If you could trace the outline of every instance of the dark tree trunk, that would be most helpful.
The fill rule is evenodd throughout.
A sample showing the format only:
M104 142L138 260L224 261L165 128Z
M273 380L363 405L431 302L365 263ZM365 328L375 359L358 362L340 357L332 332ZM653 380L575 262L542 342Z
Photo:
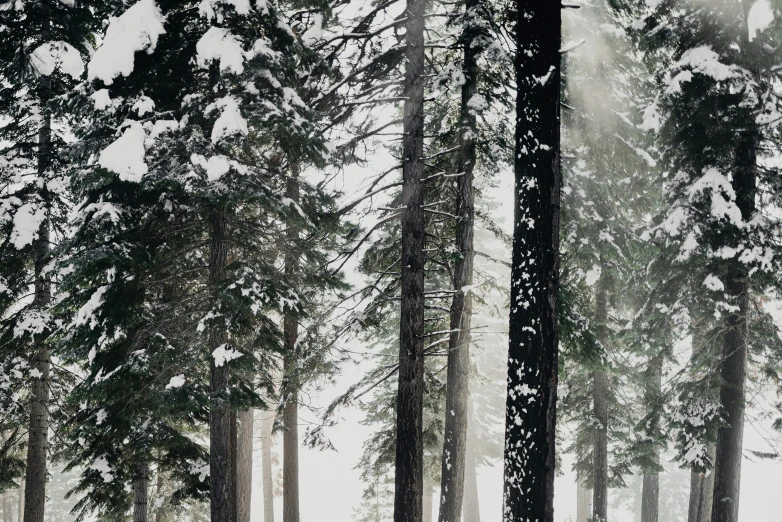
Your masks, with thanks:
M721 381L720 390L720 401L725 417L726 425L718 429L714 475L714 492L711 518L712 522L738 522L744 418L748 328L746 319L749 311L749 292L747 266L732 258L724 286L733 303L738 306L738 312L729 315L723 336L723 351L720 370ZM736 203L741 211L744 222L748 222L755 213L755 197L757 190L756 170L757 150L757 136L745 131L739 138L736 150L736 166L732 183L736 194Z
M250 522L251 512L253 452L253 443L254 409L249 409L239 413L238 435L237 448L237 518L238 522Z
M478 490L477 469L476 442L474 435L468 435L467 445L465 459L464 499L463 510L462 516L464 522L480 522L480 506ZM468 425L468 434L471 432Z
M274 417L272 412L264 412L261 421L261 427L262 435L261 444L263 496L264 515L263 522L274 522L274 493L272 463L272 436Z
M296 376L298 325L298 321L294 311L286 309L284 316L284 351L285 355L284 368L284 378L287 382L284 400L283 418L285 429L283 436L283 522L300 522L299 489L298 438L298 390L299 384ZM285 256L285 272L286 278L290 283L295 279L298 266L295 252L288 250ZM291 177L287 182L286 193L288 198L295 202L299 201L299 185L297 177L297 169L294 165ZM295 227L290 226L287 231L289 244L293 244L297 235Z
M425 236L422 182L423 169L425 56L424 37L425 0L407 0L406 19L406 66L404 86L405 96L403 122L403 184L402 195L404 208L401 235L401 306L395 462L394 522L422 522L423 472L423 440L424 314L424 244Z
M148 518L148 490L149 468L147 462L143 462L138 465L133 478L132 488L133 490L133 522L147 522Z
M659 476L657 470L645 473L643 477L641 522L658 522L659 516ZM645 402L655 415L651 421L652 432L657 432L659 425L659 417L656 413L658 410L661 393L662 377L662 360L659 356L649 362L649 374L646 381ZM660 466L660 452L656 445L652 459L655 466Z
M516 104L515 193L509 330L508 381L504 461L504 522L538 521L553 522L553 494L555 470L555 436L557 388L559 260L559 217L561 178L560 163L560 127L559 122L561 17L559 1L517 0L516 55L517 100Z
M231 415L229 401L229 370L227 360L220 366L216 366L214 357L211 357L211 374L210 381L211 391L210 414L210 480L211 502L211 522L230 522L232 518L232 507L234 503L232 496L232 480L233 474L231 458ZM223 279L228 257L228 241L226 225L226 218L222 209L213 208L210 217L210 277L209 281L213 295L213 304L219 302L219 287ZM227 333L224 324L213 323L209 332L209 348L211 353L227 343Z
M24 507L20 512L25 522L43 522L45 513L49 418L49 397L51 354L45 343L45 334L35 336L33 344L34 353L32 366L37 372L37 376L33 379L30 392L30 410L25 481L26 485ZM33 307L42 312L46 312L51 300L51 285L48 275L44 274L43 269L49 260L50 242L50 222L48 218L40 225L37 239L33 242L34 257L34 298ZM42 76L39 81L39 98L41 106L41 120L38 136L37 171L40 178L44 181L51 162L51 114L47 105L52 96L51 81L48 76ZM41 5L43 21L41 36L44 41L49 39L50 23L48 16L49 5L44 1ZM47 205L49 197L45 187L40 195Z
M465 82L462 87L460 112L461 130L457 172L463 175L457 177L455 246L460 256L454 265L453 282L454 293L450 313L450 333L447 360L447 385L441 479L441 486L438 522L461 522L464 489L465 458L468 418L468 410L470 351L470 332L472 309L472 297L469 289L473 281L473 251L474 217L473 174L476 157L476 122L474 113L468 104L477 92L478 66L477 61L479 48L473 44L477 24L466 23L463 36L464 52L463 70ZM467 0L465 7L468 16L479 8L479 0Z
M593 504L592 517L595 522L607 520L608 500L608 436L610 385L608 375L605 369L599 368L593 372L593 408L595 419L595 424L593 432ZM595 317L597 337L604 351L608 350L609 337L608 332L608 294L611 284L605 275L598 285L595 306Z

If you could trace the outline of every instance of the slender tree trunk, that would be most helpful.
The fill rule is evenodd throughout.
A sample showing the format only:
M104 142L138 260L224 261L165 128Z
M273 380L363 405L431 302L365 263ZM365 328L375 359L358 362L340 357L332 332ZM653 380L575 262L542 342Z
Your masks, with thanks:
M249 409L239 413L237 465L237 518L238 522L250 522L251 514L252 481L253 451L254 409Z
M427 479L424 483L423 501L422 514L422 522L432 522L433 518L433 505L434 489L432 484Z
M45 334L35 336L33 344L34 353L32 367L37 373L33 379L30 392L30 409L27 457L25 480L27 486L24 492L25 498L23 514L23 522L43 522L45 511L49 418L49 395L51 354L45 343ZM51 301L51 284L48 275L44 274L43 269L49 260L50 242L50 221L48 216L39 227L37 239L33 243L34 257L34 298L33 307L41 313L45 313ZM51 163L51 114L47 105L52 95L50 77L41 75L39 81L41 112L41 120L38 136L37 170L40 177L44 179ZM49 38L50 31L49 8L47 2L41 4L43 23L41 35L44 41ZM44 181L41 194L44 204L48 204L49 195Z
M296 376L298 328L298 320L293 310L286 309L284 315L284 379L286 380L283 415L285 430L283 434L283 522L300 522L299 490L298 437L298 390L299 384ZM285 275L289 282L295 280L298 264L295 252L288 250L285 256ZM288 198L295 202L299 202L299 183L297 177L297 168L293 165L291 178L287 182L286 193ZM287 231L289 243L293 244L298 236L294 226L290 226Z
M425 235L422 182L423 171L425 54L424 39L424 26L425 0L407 0L406 19L406 66L404 86L403 143L403 204L401 248L401 306L395 461L394 522L422 522L423 471L423 388L424 366L424 249Z
M748 273L745 265L736 259L727 260L730 265L724 286L733 303L738 306L738 312L729 315L723 336L723 352L720 370L721 381L720 390L720 400L725 416L725 426L718 429L714 475L714 492L711 518L712 522L738 522L745 399L745 381L746 377L749 299ZM755 213L757 142L757 136L746 131L739 138L736 150L736 166L732 183L736 194L736 203L741 211L744 222L750 221Z
M692 469L688 508L688 522L710 522L713 494L714 475L713 470L703 473ZM718 359L710 342L707 346L706 337L701 334L702 328L697 326L692 329L692 355L694 359L700 350L707 350L710 359ZM707 445L708 459L713 465L715 459L716 445L710 441ZM709 374L716 373L716 368L708 367ZM697 314L691 311L691 315L694 319Z
M691 486L689 498L688 513L688 522L710 522L713 499L714 487L714 474L712 469L704 473L695 471L691 471ZM716 444L710 443L708 446L709 459L713 462L715 458L716 448Z
M148 490L149 468L147 462L143 462L138 465L133 478L132 488L133 490L133 522L147 522L148 518Z
M506 407L504 466L504 522L553 522L554 513L555 439L557 384L559 264L559 216L561 183L559 106L560 80L561 7L559 2L532 0L517 0L516 55L517 100L516 104L514 233L512 251L508 369L508 387Z
M592 511L592 496L589 489L587 488L583 477L578 476L577 479L577 509L576 522L588 522Z
M212 356L210 384L211 390L210 415L210 466L211 522L230 522L232 518L232 480L233 474L231 458L231 416L228 393L229 370L227 361L218 366ZM213 303L217 303L219 298L217 293L227 265L228 245L226 218L222 209L213 208L210 217L210 283L213 294ZM227 333L224 324L213 323L209 332L209 347L211 354L228 343Z
M441 478L440 505L438 522L461 522L464 491L465 457L467 441L470 353L470 333L472 309L472 297L470 290L473 280L473 258L474 214L473 173L476 157L476 118L468 103L477 93L479 46L473 45L477 24L465 23L463 38L464 56L463 70L465 81L462 87L460 113L461 129L457 171L463 175L457 177L455 246L459 254L454 266L453 281L454 294L450 312L450 332L447 360L447 385ZM465 17L476 16L480 5L479 0L467 0Z
M163 490L164 484L163 474L159 466L156 473L156 499L158 503L156 506L155 522L164 522L165 518L164 513ZM161 454L158 450L158 458L160 461Z
M602 367L593 372L593 404L595 419L595 425L593 433L593 508L592 515L595 522L608 520L608 435L610 384L607 372ZM605 275L598 285L595 306L596 306L595 319L598 339L602 346L603 350L608 350L608 293L611 283Z
M232 476L231 477L231 522L237 522L238 518L238 431L238 420L236 411L232 410L230 413L230 436L231 448L230 452Z
M272 444L274 416L272 412L262 412L261 422L262 440L261 438L263 497L264 513L263 522L274 522L274 493L272 463Z
M658 522L659 516L659 476L657 471L649 471L643 475L641 522ZM650 361L649 367L650 371L646 384L645 397L645 402L655 414L651 423L651 431L657 432L659 428L659 417L656 413L659 407L662 381L662 360L659 356ZM660 452L656 445L652 459L655 466L660 466Z
M480 522L480 506L478 489L477 470L476 441L473 433L472 435L468 425L468 436L465 460L464 497L463 512L463 522Z
M285 429L283 436L283 522L299 522L299 495L298 472L298 414L296 392L291 392L286 401L283 412L283 418Z

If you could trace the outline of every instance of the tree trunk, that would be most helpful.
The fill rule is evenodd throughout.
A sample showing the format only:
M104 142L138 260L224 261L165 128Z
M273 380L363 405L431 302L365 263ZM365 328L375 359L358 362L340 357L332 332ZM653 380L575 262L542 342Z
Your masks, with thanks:
M514 158L515 194L509 329L508 384L506 407L504 466L504 521L553 522L558 339L559 247L559 214L561 181L559 108L560 84L561 7L559 2L542 2L538 0L517 0L516 53L515 65L517 84L515 151Z
M423 388L424 366L424 249L425 235L422 182L423 169L425 60L424 27L425 0L407 0L406 23L406 66L404 86L403 143L403 183L402 196L405 209L402 215L401 246L401 294L400 335L395 460L394 522L422 522L423 470Z
M658 522L659 516L659 476L657 471L649 471L643 475L642 493L641 522ZM645 402L653 412L658 412L662 381L662 359L658 356L649 362L650 372L646 382ZM659 415L655 414L651 422L651 431L655 433L659 430ZM652 459L655 466L660 466L660 454L659 447L655 446L654 453Z
M441 475L440 505L438 522L461 522L464 491L465 457L467 441L470 351L470 333L472 309L472 297L470 290L473 280L473 257L474 214L473 173L476 157L476 118L468 103L477 92L479 46L472 44L475 39L477 24L466 23L463 36L464 52L463 70L465 81L462 87L460 113L461 129L457 171L461 176L457 177L455 246L459 256L454 265L453 280L454 294L450 311L450 333L448 345L445 420ZM479 9L479 0L467 0L465 7L467 16Z
M237 456L237 518L238 522L250 522L251 515L252 479L253 457L253 444L254 412L252 408L239 413Z
M588 522L591 516L592 508L592 497L589 490L586 486L584 479L580 475L577 479L577 509L576 522Z
M274 522L274 493L272 463L272 442L274 418L273 412L263 412L261 420L261 425L262 437L261 441L262 447L262 472L264 513L263 522Z
M294 391L289 393L283 412L283 418L285 429L283 436L283 522L299 522L299 495L298 472L298 430L297 395Z
M688 522L710 522L713 499L714 487L714 474L712 469L704 473L695 471L691 471L691 486L689 498L688 513ZM708 444L709 459L713 462L715 458L716 448L716 444Z
M159 465L156 474L156 500L157 502L156 507L155 522L164 522L165 518L164 513L163 490L164 485L163 474ZM158 458L160 461L161 454L160 449L158 452Z
M595 522L607 520L608 498L608 432L610 387L608 375L603 368L593 371L593 404L595 420L593 435L593 508L592 515ZM598 285L595 306L596 306L595 317L597 336L604 352L608 350L608 293L610 286L610 282L605 275Z
M467 445L465 459L464 499L463 510L462 516L464 522L480 522L480 506L478 489L477 470L476 441L474 435L468 435ZM468 426L468 434L470 433L469 424Z
M434 489L432 484L428 480L424 482L424 488L422 510L422 522L432 522L433 518L433 505Z
M729 315L723 336L723 353L720 370L720 403L723 409L726 425L718 429L714 475L714 491L711 522L737 522L738 518L744 419L748 329L746 317L749 311L749 294L748 275L746 265L732 258L725 282L726 289L732 303L738 306L738 312ZM739 138L736 150L736 166L732 184L736 194L736 203L740 210L744 222L751 221L755 211L755 197L757 190L756 169L757 149L757 136L746 131Z
M608 421L608 404L609 384L608 377L605 371L599 370L593 373L593 381L594 385L593 392L595 423L593 438L593 459L594 465L593 488L593 505L592 516L595 521L607 521L608 495L608 437L607 433Z
M138 466L134 476L132 485L133 493L133 522L147 522L148 518L148 482L149 468L147 462L141 462Z
M211 502L211 522L230 522L232 518L232 482L233 472L231 464L231 419L228 384L229 376L228 362L224 360L220 367L216 365L215 358L211 357L210 389L211 393L210 408L210 480ZM209 281L213 295L214 306L219 302L218 289L227 265L228 245L225 215L223 209L213 208L210 217L210 277ZM212 354L219 348L227 344L227 333L224 324L213 323L209 332L209 348Z
M27 486L24 490L24 510L19 509L25 522L43 522L45 511L49 420L49 398L51 354L45 343L45 334L35 336L33 343L33 359L32 366L37 375L33 378L30 393L30 409L27 456L25 482ZM44 274L43 270L49 260L50 242L50 221L48 217L40 225L37 239L33 242L34 257L34 295L33 308L42 313L47 312L51 299L51 283L48 275ZM51 162L51 114L47 106L51 98L51 79L47 76L41 76L39 81L41 112L41 120L38 136L37 171L43 180ZM45 1L41 5L43 24L41 35L44 41L49 38L50 24L48 17L48 6ZM49 196L44 182L41 195L47 205Z
M298 329L298 320L294 311L286 308L284 315L284 379L287 383L284 388L284 399L283 418L285 429L283 436L283 522L300 522L299 488L298 439L298 391L299 385L296 373ZM292 166L291 178L287 181L286 196L295 202L299 202L299 185L296 166ZM288 249L285 256L285 275L291 285L295 278L298 265L295 253ZM289 244L293 244L296 239L297 233L294 226L289 226L287 232Z
M238 516L238 467L237 463L238 457L238 420L236 411L230 411L230 430L231 453L230 452L232 476L231 477L231 522L237 522Z

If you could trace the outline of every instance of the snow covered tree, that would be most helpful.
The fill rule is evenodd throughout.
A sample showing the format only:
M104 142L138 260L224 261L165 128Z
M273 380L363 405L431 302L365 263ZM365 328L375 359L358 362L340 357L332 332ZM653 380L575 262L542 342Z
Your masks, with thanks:
M22 412L27 420L27 457L25 479L24 520L42 522L45 511L51 377L51 354L46 340L52 326L49 310L52 293L51 248L61 237L68 207L67 182L64 176L67 130L56 107L57 99L71 90L84 72L83 57L87 55L94 10L83 4L45 0L38 2L17 1L0 4L0 31L3 35L0 45L0 113L4 119L0 129L0 173L2 179L2 243L0 247L3 321L2 327L3 349L2 359L4 371L23 370L24 378L4 390L12 392L18 385L28 390L26 405L15 405L5 397L2 401L9 417L18 418Z
M180 393L199 414L178 406L173 413L192 421L209 419L211 445L209 478L213 520L228 520L234 511L231 410L262 404L257 389L274 394L271 376L284 343L274 317L289 308L303 314L305 293L339 283L336 274L311 270L296 289L278 264L282 224L298 223L302 244L328 229L329 200L318 187L299 181L300 201L287 198L282 173L291 163L322 165L325 149L314 114L301 99L301 61L307 50L275 6L244 3L190 2L158 5L150 0L141 0L127 8L117 5L100 47L89 64L89 77L95 82L77 101L96 113L84 131L82 164L87 178L79 193L86 195L80 228L90 228L94 215L115 233L133 238L115 254L130 266L131 275L119 273L112 265L90 271L78 265L70 283L81 290L70 295L63 308L86 316L87 325L115 322L122 311L109 305L107 288L99 295L90 291L83 278L100 277L108 288L125 285L127 276L137 290L139 307L145 312L173 303L157 317L168 330L149 339L163 350L184 339L182 373L166 380L166 374L150 368L147 377L155 381L158 395ZM86 234L70 248L70 254L102 248L103 236ZM322 268L325 256L314 248L303 249L307 266ZM81 453L90 470L99 464L98 447L89 447ZM132 368L133 353L124 348L125 359L116 356L112 359ZM191 453L192 476L207 477ZM122 344L113 331L104 338ZM135 278L134 271L144 269L146 278ZM121 491L115 490L111 499L122 500ZM115 451L122 452L122 444L115 441ZM139 404L141 410L156 403ZM162 459L175 458L164 451Z
M748 351L765 350L749 338L748 324L762 324L753 301L779 284L772 275L777 272L778 248L773 238L777 218L766 211L779 195L776 178L763 165L766 151L776 147L777 97L767 95L774 80L774 58L762 49L775 32L763 33L773 23L773 12L766 2L742 5L724 1L706 5L694 2L667 1L650 7L636 25L645 47L662 58L656 72L660 93L646 113L659 122L664 149L665 189L666 206L647 235L663 242L675 252L665 261L674 267L667 279L668 305L670 312L694 310L697 315L713 315L718 321L717 329L722 347L719 359L719 400L716 404L703 395L694 424L717 424L712 522L737 521L741 466L747 360ZM706 444L696 438L685 436L682 457L697 467L710 464Z

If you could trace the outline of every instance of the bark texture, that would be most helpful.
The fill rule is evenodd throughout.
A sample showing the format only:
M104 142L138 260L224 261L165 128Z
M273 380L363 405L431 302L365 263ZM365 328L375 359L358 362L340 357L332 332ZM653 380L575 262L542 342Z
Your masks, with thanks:
M508 382L504 460L503 518L506 522L517 521L554 522L555 437L557 389L559 262L559 234L561 177L560 160L560 75L561 7L559 2L542 2L538 0L517 0L516 51L515 67L517 84L514 176L515 180L514 229L512 257L509 331Z
M138 466L135 472L132 485L133 495L133 522L147 522L148 518L148 491L149 469L147 462L141 462Z
M238 418L237 463L237 522L250 522L251 514L252 481L253 455L253 444L254 410L250 409L239 413Z
M474 434L470 434L470 429L468 425L468 437L465 461L464 500L462 514L464 522L480 522L480 506L478 490L476 445L476 440Z
M576 522L588 522L592 511L592 496L589 489L587 488L584 479L581 477L577 477L577 509Z
M718 429L714 475L714 491L711 518L712 522L738 522L745 400L745 388L748 332L747 319L750 304L747 267L733 258L725 282L725 287L734 304L738 306L738 312L728 315L723 336L723 351L720 369L721 382L720 389L720 403L723 409L726 425ZM740 134L736 147L734 175L732 184L736 194L736 203L740 210L744 222L750 221L755 212L757 143L757 137L749 132Z
M285 428L283 435L283 522L299 522L299 488L298 465L298 407L296 394L292 393L293 397L287 396L283 412L283 420Z
M643 475L642 492L641 522L659 522L659 476L657 471L649 471ZM656 412L660 401L662 380L662 360L658 357L651 360L649 364L649 374L646 381L645 398L645 403L650 406L653 412ZM660 466L660 451L656 445L652 457L653 465ZM655 414L651 421L651 431L656 432L659 428L659 416Z
M285 387L285 404L283 410L283 418L285 429L283 436L283 522L300 522L299 489L298 438L298 390L299 384L296 377L296 363L297 359L296 350L298 335L298 320L293 310L286 309L284 313L284 353L286 354L284 364L284 378L287 383ZM289 249L285 256L285 275L289 282L294 280L298 269L296 255ZM287 181L286 196L295 202L299 201L299 186L297 178L297 168L293 166L291 178ZM294 227L289 227L287 232L289 244L296 240L297 233Z
M593 372L593 410L595 418L595 424L593 434L593 502L592 518L596 522L608 520L608 436L610 385L608 375L605 369L599 368ZM608 350L608 294L611 284L607 278L603 278L598 284L595 306L595 316L597 337L604 350Z
M272 462L272 435L274 420L273 412L264 412L261 421L261 425L262 437L261 442L263 501L264 511L263 522L274 522L274 492Z
M467 439L470 353L470 333L472 309L472 295L464 290L472 285L473 277L474 198L473 193L473 173L476 157L476 118L468 104L477 92L479 46L472 44L476 35L477 24L465 23L463 72L465 81L462 87L460 111L461 129L457 171L463 175L457 177L455 246L459 256L454 265L453 282L454 293L450 311L450 332L447 360L447 387L441 476L440 503L438 522L461 522L464 491L465 457ZM465 7L467 18L479 8L479 0L467 0Z
M35 336L33 343L33 368L37 370L38 376L32 380L30 395L30 410L25 481L27 486L24 490L25 499L22 513L24 522L43 522L45 514L48 445L51 354L45 342L45 334ZM43 270L49 259L50 243L50 222L47 217L40 226L37 239L33 242L34 258L34 297L33 308L45 313L51 300L51 285L48 275L44 274ZM46 173L51 163L51 114L47 105L52 96L51 79L47 76L41 76L39 80L39 98L41 106L41 121L38 134L37 171L40 178L46 180ZM42 2L41 7L43 17L42 38L45 40L49 38L51 22L48 17L49 8L47 2ZM46 203L49 199L45 182L40 196Z
M424 246L425 236L422 183L423 168L425 55L424 38L425 0L406 0L406 65L404 85L403 131L403 204L401 248L401 294L400 337L396 431L395 464L394 522L422 522L423 471L423 439L424 313Z
M714 487L714 474L712 469L705 473L695 471L691 472L691 486L689 498L688 513L688 522L710 522L713 499ZM708 449L710 461L714 461L716 450L716 444L709 444Z
M231 417L228 392L229 369L226 362L216 367L214 358L211 357L210 389L211 393L210 412L210 460L211 522L230 522L233 514L232 482L233 472L231 464ZM210 274L209 281L213 295L213 302L217 304L220 284L223 279L228 257L228 241L225 215L223 209L213 208L210 217L210 260L209 264ZM227 343L227 332L222 324L213 323L209 331L209 349L211 354L219 347Z

